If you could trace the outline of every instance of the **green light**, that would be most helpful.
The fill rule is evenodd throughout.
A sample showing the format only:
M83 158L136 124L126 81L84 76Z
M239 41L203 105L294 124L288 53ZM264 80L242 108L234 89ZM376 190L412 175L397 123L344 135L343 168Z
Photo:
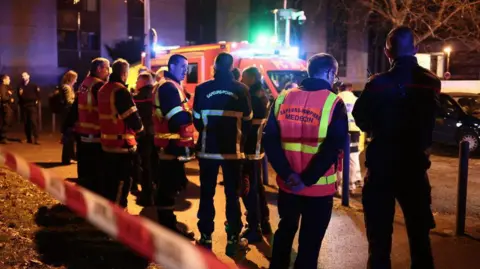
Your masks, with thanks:
M265 46L268 45L270 39L268 35L264 34L259 34L256 39L255 43L261 46Z

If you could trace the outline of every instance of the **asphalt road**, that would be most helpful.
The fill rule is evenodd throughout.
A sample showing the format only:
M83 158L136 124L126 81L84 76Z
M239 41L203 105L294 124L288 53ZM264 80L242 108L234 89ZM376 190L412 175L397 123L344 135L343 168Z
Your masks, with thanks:
M350 269L365 268L367 256L367 247L362 214L348 210L338 209L334 211L320 254L319 268L338 269ZM447 213L455 213L455 207L456 179L458 162L454 148L436 152L432 159L433 163L432 168L429 172L433 189L433 206L435 211ZM61 145L55 137L44 137L42 146L12 143L5 147L20 154L30 161L52 170L56 173L66 178L76 178L76 165L59 166ZM177 208L178 219L199 234L196 225L197 219L196 215L199 203L199 186L198 167L195 161L187 165L188 176L190 183L186 191L178 201ZM214 239L214 252L218 258L227 263L234 265L233 261L224 255L224 248L226 244L226 236L223 224L225 220L225 202L223 186L217 185L215 201L216 217ZM468 212L469 216L480 216L480 203L478 194L480 190L478 159L472 159L470 163L470 174ZM403 269L409 267L408 246L404 229L395 229L392 258L393 268ZM261 268L268 267L269 245L269 238L262 243L254 246L242 263L247 268ZM276 228L278 221L278 215L276 207L276 187L267 187L272 226ZM154 210L148 209L143 209L135 204L135 198L130 196L128 209L129 213L151 216ZM438 247L433 249L440 260L444 259L446 247ZM440 237L432 240L436 244L450 246L452 242ZM472 258L479 248L473 248L466 251L462 250L461 254ZM455 266L455 262L444 260L451 265L438 268L463 268ZM270 182L274 183L274 174L270 173ZM296 241L292 255L294 256L297 248ZM477 257L476 264L480 262ZM396 223L396 227L402 225Z

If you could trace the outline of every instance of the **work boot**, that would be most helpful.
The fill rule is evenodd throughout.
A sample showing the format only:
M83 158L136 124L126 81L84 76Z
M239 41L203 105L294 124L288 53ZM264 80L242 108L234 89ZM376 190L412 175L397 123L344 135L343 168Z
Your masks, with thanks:
M250 228L250 227L246 229L240 234L240 238L244 239L243 238L247 239L249 243L258 243L263 241L262 234L260 227L254 228Z
M271 235L273 233L272 228L268 219L263 221L262 221L261 225L261 229L262 233L264 236Z
M235 259L239 258L241 259L245 257L247 252L249 251L248 244L248 240L245 238L239 239L239 235L233 231L231 231L231 229L228 224L228 222L225 222L225 227L227 234L227 244L225 252L227 256L228 256Z
M203 234L201 234L201 237L197 240L196 241L196 245L202 246L203 247L210 251L212 250L212 239L211 235Z

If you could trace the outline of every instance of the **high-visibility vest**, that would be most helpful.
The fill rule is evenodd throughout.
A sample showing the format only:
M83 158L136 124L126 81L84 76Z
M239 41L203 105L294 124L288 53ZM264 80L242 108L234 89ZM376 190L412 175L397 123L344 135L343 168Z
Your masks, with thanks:
M289 162L294 172L299 174L303 172L309 164L312 158L318 151L327 134L328 129L334 109L339 100L337 95L328 90L308 91L297 89L287 91L283 91L278 97L275 104L274 112L280 129L282 147ZM336 168L334 163L330 168L314 185L310 186L295 194L305 196L312 196L316 197L333 195L336 190L335 186L336 178ZM277 184L284 192L290 192L283 179L277 176Z
M339 96L343 101L346 107L348 119L348 127L350 132L361 132L360 128L356 125L355 120L352 114L353 109L357 99L358 99L352 92L348 91L343 91L338 94L338 98Z
M179 131L174 133L169 130L168 122L172 117L181 112L187 112L191 114L191 109L189 108L188 101L181 87L177 82L167 78L163 78L153 89L153 109L154 139L154 143L159 151L159 159L178 159L182 161L188 161L195 158L193 154L189 149L194 146L194 128L192 123L180 127ZM173 108L164 116L161 110L159 95L159 90L163 84L168 82L172 83L177 90L181 100L181 104ZM174 141L176 146L184 148L182 156L173 156L164 151L172 140Z
M106 152L119 153L127 153L135 149L137 144L135 135L135 131L127 127L124 122L124 119L137 111L136 106L133 106L128 110L122 114L119 114L115 106L115 94L118 90L125 89L125 86L117 82L109 82L100 89L98 93L98 107L100 127L101 135L100 140L102 145L102 149Z
M82 136L82 142L96 143L100 143L99 137L100 133L99 118L98 113L97 102L93 92L92 91L93 86L98 83L103 81L93 76L88 76L82 83L79 88L78 95L78 120L75 127L75 131Z

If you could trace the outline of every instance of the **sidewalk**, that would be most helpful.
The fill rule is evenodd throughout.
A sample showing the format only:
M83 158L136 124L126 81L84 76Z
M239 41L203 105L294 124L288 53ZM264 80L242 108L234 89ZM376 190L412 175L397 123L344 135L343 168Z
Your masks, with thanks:
M340 206L340 200L336 199L334 212L321 251L319 261L319 268L330 269L355 269L366 268L368 246L365 236L363 214L357 200L351 199L352 208L344 208ZM457 238L448 234L455 229L451 222L451 216L436 215L438 229L433 231L431 235L434 254L437 269L477 268L480 263L480 241L466 237ZM4 147L19 154L28 160L36 163L64 177L76 178L76 165L59 166L61 147L56 136L43 135L41 140L42 146L35 146L28 144L11 143ZM197 236L199 233L196 227L200 190L199 185L198 166L196 162L187 164L187 172L190 183L186 191L178 201L177 210L178 219L194 230ZM215 201L216 217L214 239L214 251L218 258L234 267L235 263L224 255L226 240L223 224L225 220L225 200L223 186L217 185ZM401 213L397 213L394 229L392 259L393 268L398 269L409 268L409 251L406 233ZM253 245L245 260L241 264L247 268L268 268L269 240L267 239L259 245ZM276 229L278 222L278 214L276 206L276 187L267 186L267 194L271 216L272 226ZM128 210L132 214L150 214L155 211L150 208L145 210L134 203L135 198L131 196ZM468 231L480 230L480 226L475 226L480 220L467 221ZM298 243L296 239L292 255L295 257ZM12 136L21 137L20 133ZM271 182L274 176L270 174Z

